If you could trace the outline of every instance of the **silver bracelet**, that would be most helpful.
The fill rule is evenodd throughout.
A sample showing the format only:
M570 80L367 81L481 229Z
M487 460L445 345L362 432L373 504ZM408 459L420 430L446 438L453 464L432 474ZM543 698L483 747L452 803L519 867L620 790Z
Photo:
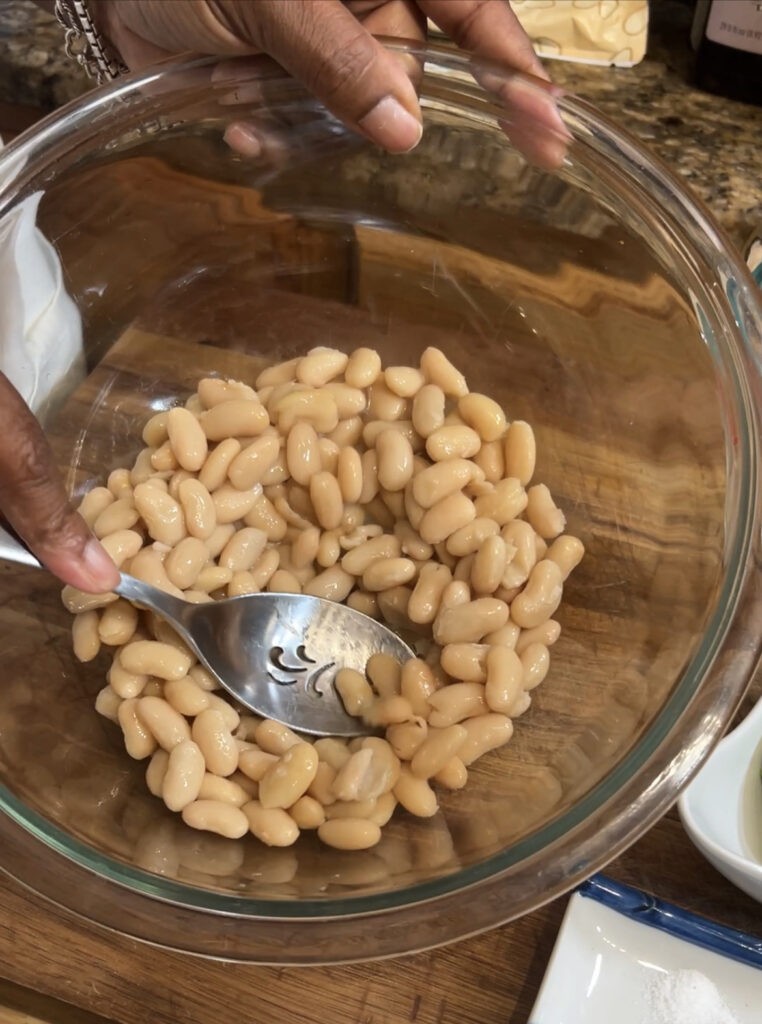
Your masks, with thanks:
M76 61L90 77L94 78L100 84L114 79L127 70L126 66L101 35L95 26L88 10L86 0L55 0L54 9L55 17L65 30L65 51L68 57Z

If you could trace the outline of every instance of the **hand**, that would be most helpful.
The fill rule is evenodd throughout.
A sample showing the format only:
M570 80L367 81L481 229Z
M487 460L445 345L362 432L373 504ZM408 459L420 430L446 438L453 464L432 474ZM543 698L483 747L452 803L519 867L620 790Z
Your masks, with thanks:
M541 78L548 79L527 37L506 0L270 0L100 0L94 12L104 32L130 68L139 69L173 54L189 52L225 56L266 53L292 74L346 124L390 152L405 152L415 147L421 136L421 114L415 89L402 61L373 38L374 34L423 42L428 17L465 50ZM551 100L534 103L526 114L563 136L564 128ZM542 161L552 167L561 161L555 152Z
M97 593L111 591L119 579L116 567L100 544L90 533L84 521L69 505L54 458L39 424L21 397L5 376L0 376L0 512L43 564L63 581L87 591Z

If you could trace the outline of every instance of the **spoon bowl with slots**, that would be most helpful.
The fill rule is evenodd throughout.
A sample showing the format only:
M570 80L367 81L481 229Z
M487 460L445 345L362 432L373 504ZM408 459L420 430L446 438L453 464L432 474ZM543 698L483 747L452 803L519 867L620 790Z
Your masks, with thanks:
M351 737L372 732L366 723L346 711L335 684L337 673L345 667L363 672L373 654L387 654L402 663L415 655L411 648L387 626L350 607L323 598L289 593L256 593L195 605L123 572L114 592L135 604L152 610L171 626L232 698L254 713L310 735ZM7 558L14 553L20 562L42 568L39 562L10 536L3 545Z

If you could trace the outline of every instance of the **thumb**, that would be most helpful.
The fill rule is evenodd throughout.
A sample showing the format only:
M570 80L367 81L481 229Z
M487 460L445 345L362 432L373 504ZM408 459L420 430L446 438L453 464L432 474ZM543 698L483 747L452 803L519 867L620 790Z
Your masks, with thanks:
M51 451L39 424L21 397L5 376L0 373L0 505L8 522L45 566L63 581L90 592L108 592L119 582L117 569L102 546L90 533L83 519L70 506Z
M279 1L237 6L236 34L260 42L263 50L298 79L341 120L390 152L406 152L418 144L422 133L421 118L416 91L399 60L377 41L339 0L313 0L309 4ZM247 25L248 20L256 20L256 24Z

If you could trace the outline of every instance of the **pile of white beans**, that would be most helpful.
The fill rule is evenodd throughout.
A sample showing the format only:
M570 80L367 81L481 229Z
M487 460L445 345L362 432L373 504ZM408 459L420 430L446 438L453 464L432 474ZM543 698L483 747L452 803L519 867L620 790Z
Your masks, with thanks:
M147 760L146 786L190 826L236 839L250 833L269 846L290 846L305 829L336 849L357 850L375 846L398 804L411 814L430 818L438 809L437 789L458 790L467 784L469 765L511 739L514 719L528 710L532 690L545 678L560 626L552 617L561 602L564 581L583 556L583 543L564 533L565 519L544 483L530 485L535 469L535 439L526 421L508 423L501 407L488 396L469 392L465 378L438 348L425 349L417 366L383 367L377 351L315 348L306 355L266 368L251 384L215 378L203 379L185 404L156 414L143 427L144 446L131 469L119 468L83 498L79 511L120 569L194 603L260 591L299 592L342 602L418 636L419 656L401 665L385 655L372 657L365 675L345 668L336 679L346 709L385 733L345 740L301 737L282 724L249 715L216 692L216 682L166 623L113 594L90 595L66 586L62 601L73 614L73 651L82 662L94 659L105 644L114 653L106 685L97 696L96 710L120 726L129 756Z

